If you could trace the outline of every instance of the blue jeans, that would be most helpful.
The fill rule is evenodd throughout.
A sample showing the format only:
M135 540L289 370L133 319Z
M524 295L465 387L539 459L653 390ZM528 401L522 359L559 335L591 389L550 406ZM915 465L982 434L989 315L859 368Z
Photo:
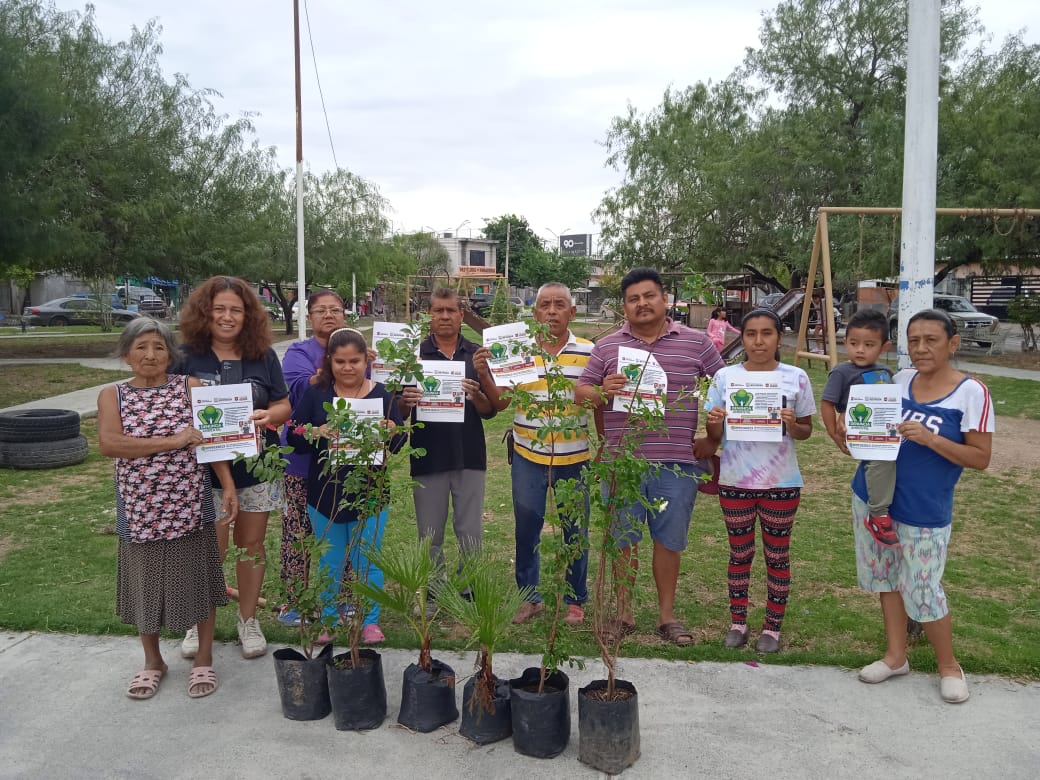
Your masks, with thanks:
M540 579L540 558L538 547L544 523L549 477L549 466L535 463L515 453L511 469L516 545L516 581L519 588L531 587L534 592L529 600L536 603L542 600L536 589ZM565 596L567 604L581 604L588 600L587 585L588 554L587 543L581 557L569 566L566 579L574 594ZM553 485L560 480L573 479L581 480L582 463L552 467ZM564 539L569 544L578 539L580 533L587 538L587 531L567 522L564 526ZM589 514L589 502L586 494L584 515L586 522Z
M334 523L308 504L308 514L313 527L315 536L328 542L329 546L319 561L319 569L324 569L333 577L330 586L322 596L325 615L337 614L336 605L348 547L355 576L362 578L369 584L382 589L384 581L383 572L364 555L364 549L369 546L381 550L383 536L388 518L388 508L383 509L378 516L369 517L359 526L360 521ZM380 613L380 606L375 603L363 619L363 625L377 624ZM354 538L354 534L360 534L359 538Z

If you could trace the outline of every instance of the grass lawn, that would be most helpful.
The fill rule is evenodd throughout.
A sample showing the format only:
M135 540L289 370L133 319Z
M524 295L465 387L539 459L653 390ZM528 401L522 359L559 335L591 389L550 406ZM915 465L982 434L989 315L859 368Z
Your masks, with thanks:
M0 627L21 630L132 634L114 615L115 551L112 462L96 453L96 422L88 420L82 426L93 447L84 464L54 471L28 472L0 469ZM1034 563L1040 559L1040 539L1033 502L1040 472L1017 469L1004 474L966 472L959 485L946 581L958 655L967 671L1040 680L1040 589ZM855 668L877 658L884 645L878 600L856 589L848 485L855 463L837 453L818 420L814 437L797 445L806 484L792 542L792 590L784 627L784 652L769 658L770 663L824 664ZM622 655L698 660L751 660L752 650L726 651L720 641L729 623L726 584L727 541L721 514L715 497L701 495L695 509L679 582L677 610L698 639L692 648L673 648L654 637L656 608L648 545L644 545L637 610L638 633L623 644ZM486 425L489 456L484 525L484 547L502 566L512 568L513 536L509 475L500 438L511 418L506 412ZM1035 382L987 378L1005 425L1014 424L1013 417L1034 416ZM385 544L394 544L414 537L415 527L410 493L395 494ZM752 576L750 624L756 629L762 621L766 575L759 550ZM414 638L403 621L385 613L381 623L392 647L416 647ZM498 650L538 653L534 627L517 627ZM589 627L563 628L565 639L577 654L597 657ZM461 648L465 643L465 632L444 618L434 639L434 648ZM277 576L279 517L273 513L268 534L268 595ZM911 649L912 665L919 670L934 669L934 655L923 640ZM294 635L264 613L265 632L272 641L291 643ZM235 639L233 606L219 611L218 638ZM818 367L809 371L815 387L821 390L826 374ZM67 381L79 372L63 365ZM453 555L455 543L449 538L444 549Z

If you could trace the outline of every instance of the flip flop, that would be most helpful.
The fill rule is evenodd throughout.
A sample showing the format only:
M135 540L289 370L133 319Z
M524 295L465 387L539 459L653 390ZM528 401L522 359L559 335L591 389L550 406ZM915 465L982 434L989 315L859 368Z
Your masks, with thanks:
M668 622L657 627L656 632L658 637L677 646L684 647L693 644L694 638L687 628L680 622Z
M192 698L201 698L209 695L215 692L218 686L218 679L212 666L199 666L192 668L189 679L188 688L188 695ZM206 686L201 691L196 688Z
M144 700L152 698L158 691L161 680L164 675L166 668L159 670L146 669L137 673L132 680L127 689L126 694L129 698L139 700Z

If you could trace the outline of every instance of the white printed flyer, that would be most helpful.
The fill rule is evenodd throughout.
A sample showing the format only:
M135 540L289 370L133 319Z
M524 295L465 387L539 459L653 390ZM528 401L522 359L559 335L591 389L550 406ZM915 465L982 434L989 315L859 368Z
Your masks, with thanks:
M359 460L361 442L365 436L364 427L375 427L381 424L384 418L382 398L366 399L335 397L331 403L338 410L350 410L353 414L352 418L343 422L338 431L340 435L329 439L329 457L332 464L337 466L356 465L383 465L383 451L381 449Z
M726 406L726 435L729 440L736 441L778 442L783 440L784 428L780 414L785 402L778 372L754 372L754 379L728 382L725 394Z
M627 412L633 407L648 407L657 412L663 412L668 388L667 375L652 354L644 350L619 346L617 371L626 377L626 383L613 397L612 411Z
M256 456L260 450L257 427L251 418L253 411L251 383L213 385L191 388L192 417L193 425L202 433L204 441L194 449L198 463L207 463L232 460L239 454L245 457Z
M436 422L463 423L465 418L465 393L462 386L462 381L465 377L465 361L422 360L421 364L423 372L423 379L419 384L422 394L416 409L416 420L424 422Z
M396 344L402 340L410 338L409 325L405 323L400 323L377 321L373 323L372 344L376 352L376 357L371 366L371 380L385 384L396 367L389 363L386 356L379 354L379 342L383 340L388 339Z
M534 356L534 345L526 323L521 322L485 328L483 335L483 345L492 353L487 363L497 386L506 387L538 381L539 375Z
M859 460L893 461L897 457L902 439L896 428L902 417L901 387L894 384L863 384L851 386L844 420L846 429L846 444L852 457Z

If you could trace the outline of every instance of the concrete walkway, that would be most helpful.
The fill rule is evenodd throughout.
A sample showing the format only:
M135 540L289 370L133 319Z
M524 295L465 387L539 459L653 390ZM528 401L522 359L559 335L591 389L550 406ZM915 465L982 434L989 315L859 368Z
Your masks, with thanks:
M214 649L220 688L212 696L192 701L186 693L189 662L180 659L174 640L161 643L170 670L154 700L132 701L123 694L143 657L136 638L0 632L0 777L151 778L424 778L593 778L603 776L578 761L577 687L604 675L598 659L571 674L571 741L561 756L542 760L516 754L509 740L480 748L458 735L458 721L429 734L411 733L396 724L403 668L417 657L416 651L384 650L383 661L388 694L388 718L382 727L366 733L336 732L331 716L318 722L294 722L282 718L271 657L243 661L235 645L223 644ZM635 778L709 777L724 778L1034 778L1040 775L1040 684L1023 685L995 677L969 675L972 698L961 706L941 703L935 674L914 673L873 687L858 682L854 671L831 668L775 666L757 662L750 651L734 651L735 663L690 663L622 658L618 675L638 686L642 756L623 776ZM474 654L434 653L456 670L458 705L464 680L473 668ZM535 658L503 653L494 659L499 677L518 676Z

